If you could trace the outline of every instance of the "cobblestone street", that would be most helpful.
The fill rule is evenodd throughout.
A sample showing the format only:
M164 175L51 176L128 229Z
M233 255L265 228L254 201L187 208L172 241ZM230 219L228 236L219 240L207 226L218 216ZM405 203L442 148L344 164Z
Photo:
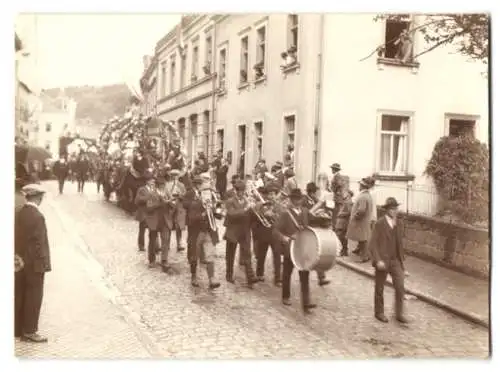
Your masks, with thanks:
M333 283L324 288L318 287L316 275L311 276L312 299L319 305L312 316L304 317L299 308L298 276L295 270L292 282L292 307L286 308L281 305L280 290L267 281L250 290L244 287L243 271L237 271L236 286L224 282L224 241L217 248L216 274L223 285L211 295L206 288L207 278L203 267L199 270L203 285L198 291L191 288L185 252L171 254L175 275L166 275L158 269L147 269L146 254L137 252L136 242L137 224L134 219L96 193L95 184L88 184L84 194L76 193L76 184L67 183L64 195L57 195L55 181L44 185L50 190L45 208L54 259L53 272L49 274L41 324L42 330L48 334L50 341L47 345L25 346L16 345L16 352L24 356L143 357L150 354L164 357L183 358L339 358L356 359L386 357L488 357L488 331L432 306L416 300L407 301L407 309L411 324L407 327L400 326L393 318L387 325L377 322L373 316L373 284L371 280L338 265L326 274ZM88 252L103 268L114 290L114 301L122 311L118 310L92 283L92 275L78 265L91 265L92 260L71 247L71 241ZM393 290L386 287L386 313L391 318ZM272 271L268 261L266 276L270 279Z

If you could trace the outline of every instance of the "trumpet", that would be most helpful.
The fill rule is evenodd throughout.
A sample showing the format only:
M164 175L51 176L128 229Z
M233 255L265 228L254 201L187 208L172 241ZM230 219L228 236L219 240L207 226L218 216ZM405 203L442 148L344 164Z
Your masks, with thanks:
M208 219L209 226L212 231L217 231L216 218L216 214L221 216L220 205L220 200L219 202L217 196L212 189L208 188L201 191L201 195L200 196L202 204ZM214 211L215 208L215 213Z

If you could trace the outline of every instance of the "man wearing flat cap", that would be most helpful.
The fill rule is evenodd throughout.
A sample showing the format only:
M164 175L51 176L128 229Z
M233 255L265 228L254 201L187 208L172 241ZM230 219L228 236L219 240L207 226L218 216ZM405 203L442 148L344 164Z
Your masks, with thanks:
M257 282L252 268L251 249L251 232L250 228L251 220L251 206L248 201L244 196L246 184L241 180L237 180L234 185L235 195L225 201L226 209L226 218L224 222L226 229L224 236L226 243L226 280L231 283L234 283L234 261L238 244L240 248L240 256L243 262L246 274L247 284L248 288L253 288L253 284Z
M302 206L303 196L301 190L297 188L292 190L289 195L290 203L289 207L280 213L273 230L273 235L283 254L282 298L282 302L286 307L291 305L290 297L291 295L291 278L294 267L290 252L291 243L297 233L302 229L309 225L309 214L307 209ZM305 314L309 314L316 305L311 303L310 299L309 278L309 271L305 270L299 270L300 287L301 289L302 308Z
M15 213L15 252L16 262L15 285L15 337L21 337L21 340L31 342L46 342L47 338L38 334L38 325L43 296L44 282L45 273L51 271L50 250L45 219L39 208L45 192L39 184L29 184L21 188L27 202Z
M367 242L371 234L371 227L370 223L372 216L373 202L369 190L371 188L371 184L368 178L363 178L359 183L359 188L360 192L353 205L346 235L346 239L358 242L357 250L359 251L360 263L364 263L370 260L369 254L367 246Z
M402 323L409 323L404 314L404 296L405 292L404 285L404 268L403 264L404 258L403 241L402 237L403 233L401 224L397 219L398 208L399 204L395 198L388 197L383 207L386 214L375 223L369 243L369 248L372 258L372 263L375 269L375 285L374 306L375 318L382 322L387 323L388 319L384 314L384 288L387 274L391 275L392 280L395 292L395 307L396 319Z
M332 174L332 178L330 184L330 190L333 194L335 205L332 214L332 226L335 226L337 216L339 212L342 208L344 197L344 190L346 186L344 177L340 174L341 168L340 163L333 163L330 167Z
M173 230L175 230L176 241L177 245L177 252L181 252L185 249L182 243L182 234L186 227L186 211L183 205L182 200L186 193L186 188L182 182L180 182L179 177L181 172L176 169L171 169L168 174L169 178L165 186L170 196L176 199L176 203L172 207L172 212Z
M266 201L266 205L261 205L255 208L256 211L263 220L269 224L263 225L261 221L257 218L256 214L252 213L253 223L253 241L257 264L256 273L258 281L264 281L264 272L267 253L270 246L272 252L274 275L274 286L281 286L281 254L280 247L274 243L273 234L273 225L283 208L278 202L279 186L271 183L259 191Z
M156 262L156 256L158 232L160 219L159 218L159 209L161 206L161 199L156 189L156 182L151 171L146 171L143 176L146 181L146 184L138 189L135 199L135 204L137 205L136 218L139 222L139 234L138 241L140 250L144 250L144 234L147 227L149 232L148 247L147 251L148 257L149 267L154 269Z

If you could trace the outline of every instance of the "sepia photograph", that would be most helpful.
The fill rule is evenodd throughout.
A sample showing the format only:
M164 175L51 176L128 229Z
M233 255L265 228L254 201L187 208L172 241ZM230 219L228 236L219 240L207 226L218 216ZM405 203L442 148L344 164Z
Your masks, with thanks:
M18 13L14 20L15 62L15 123L14 144L15 178L13 248L15 267L12 284L13 330L11 355L17 359L309 360L360 360L434 358L489 360L492 354L490 314L491 239L490 232L490 120L490 13L442 12L292 12L284 6L282 12L198 13Z

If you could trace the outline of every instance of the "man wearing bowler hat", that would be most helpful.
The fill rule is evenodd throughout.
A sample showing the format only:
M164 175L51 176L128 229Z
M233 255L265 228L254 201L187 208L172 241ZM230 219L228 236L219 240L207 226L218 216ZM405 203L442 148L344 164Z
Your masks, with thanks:
M384 314L384 287L387 276L387 273L391 275L392 280L395 291L395 307L396 319L402 323L409 323L404 314L404 271L403 262L404 258L402 237L403 233L401 223L397 221L398 206L400 205L394 197L388 197L383 207L386 214L375 223L369 244L369 248L372 258L372 263L375 269L375 284L374 303L375 317L380 321L385 323L389 321Z
M360 257L360 263L364 263L370 260L367 246L367 242L371 234L371 228L370 223L372 216L373 202L369 190L371 187L370 179L364 177L359 183L359 188L360 192L353 205L346 235L347 239L358 242L358 249Z
M309 214L307 209L302 206L303 196L302 191L297 188L291 191L289 195L290 203L289 207L285 210L281 212L274 226L273 235L283 254L282 296L282 302L286 307L291 305L290 297L291 295L291 278L294 267L290 252L290 247L292 240L294 240L297 233L309 224ZM311 303L310 299L309 276L309 271L305 270L299 270L299 274L301 293L302 307L305 314L309 314L316 305Z
M39 208L45 193L39 184L29 184L21 188L27 202L15 213L15 256L16 260L15 287L15 337L21 337L22 341L41 343L47 342L47 338L38 334L38 325L43 296L44 282L45 273L51 271L50 249L45 219Z

